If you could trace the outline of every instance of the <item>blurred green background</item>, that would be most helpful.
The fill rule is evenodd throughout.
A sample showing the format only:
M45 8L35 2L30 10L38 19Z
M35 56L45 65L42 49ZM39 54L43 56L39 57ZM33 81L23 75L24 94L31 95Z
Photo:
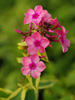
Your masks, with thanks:
M56 84L52 87L49 89L44 90L40 91L40 93L39 100L75 100L75 60L75 0L0 0L0 87L5 88L7 88L11 90L15 90L17 88L17 84L18 82L23 83L24 77L21 72L21 69L22 65L17 63L16 58L17 57L22 56L21 51L17 49L17 43L21 41L21 35L20 35L14 31L15 28L20 30L22 31L26 31L28 26L26 25L24 25L24 13L26 13L29 8L33 8L33 10L36 5L42 5L44 9L45 9L50 13L51 13L53 18L57 17L57 18L61 25L65 27L69 31L67 35L67 38L70 40L71 44L70 48L69 48L68 52L67 52L63 54L62 51L61 44L59 43L53 43L53 48L48 47L46 50L50 61L51 61L50 63L46 63L47 68L46 69L42 74L42 77L44 77L56 80L56 79L58 80ZM19 100L18 98L17 100Z

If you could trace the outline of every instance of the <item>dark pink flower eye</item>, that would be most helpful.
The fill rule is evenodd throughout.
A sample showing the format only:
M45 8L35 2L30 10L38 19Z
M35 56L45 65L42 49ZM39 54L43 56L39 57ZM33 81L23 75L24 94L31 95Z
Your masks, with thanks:
M41 45L41 42L38 40L37 39L34 43L34 44L36 47Z
M30 69L35 69L36 67L37 66L33 63L32 63L29 65Z
M37 19L39 16L39 14L37 13L33 14L32 17L33 19Z

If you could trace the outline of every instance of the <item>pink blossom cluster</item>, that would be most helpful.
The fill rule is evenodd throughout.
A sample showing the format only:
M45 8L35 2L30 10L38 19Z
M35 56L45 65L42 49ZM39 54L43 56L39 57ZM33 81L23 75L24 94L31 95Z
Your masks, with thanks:
M15 29L15 31L24 36L22 36L23 40L27 43L28 48L27 50L30 56L26 57L23 58L22 62L23 66L21 70L24 75L29 75L30 73L32 77L37 78L39 77L41 73L46 67L44 63L45 62L40 61L40 57L37 54L38 50L41 53L45 52L45 47L46 49L48 45L49 46L52 47L51 43L54 42L59 42L61 43L63 52L67 52L68 51L68 47L70 47L70 41L67 39L66 39L68 31L69 30L67 30L62 26L60 24L57 19L58 18L53 19L51 15L51 14L48 13L47 10L43 10L42 6L36 6L33 11L33 9L29 9L27 12L26 14L25 12L24 24L29 24L29 28L28 32L22 32L19 30ZM58 29L59 27L59 31Z

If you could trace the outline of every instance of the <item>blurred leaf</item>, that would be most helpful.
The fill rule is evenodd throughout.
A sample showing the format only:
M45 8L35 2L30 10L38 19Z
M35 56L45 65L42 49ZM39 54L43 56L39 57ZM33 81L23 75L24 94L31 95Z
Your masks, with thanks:
M40 81L40 77L38 77L35 82L37 83L35 83L36 85L36 89L38 86Z
M34 90L36 90L33 84L32 79L30 76L31 75L27 75L26 77L28 80L31 86Z
M39 89L44 89L54 86L55 82L53 81L45 80L41 80L43 81L40 81L38 88Z
M18 43L19 46L27 46L26 42L25 41L23 42Z
M10 90L6 90L2 88L0 88L0 98L3 97L7 98L12 92Z
M44 53L40 53L39 50L37 54L40 56L45 56L45 58L40 58L44 61L49 62L49 61L46 51Z
M29 55L22 52L23 56L26 57Z
M66 85L69 86L75 86L75 70L74 70L70 72L66 78Z
M11 95L8 97L8 100L9 100L17 95L21 90L21 88L16 89L13 93L12 91Z
M27 89L26 88L22 90L21 95L21 100L25 100L26 94Z
M35 91L33 90L29 90L26 92L26 96L25 100L36 100L35 97Z
M22 63L22 59L24 58L21 57L17 57L16 59L18 63Z

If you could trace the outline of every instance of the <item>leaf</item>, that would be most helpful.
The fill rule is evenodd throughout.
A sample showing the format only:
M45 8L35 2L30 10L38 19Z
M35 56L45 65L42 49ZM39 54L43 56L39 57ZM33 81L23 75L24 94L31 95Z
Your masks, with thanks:
M45 58L41 58L43 61L50 62L47 55L46 50L44 53L40 53L39 50L37 54L40 56L45 56Z
M22 63L22 59L24 58L21 57L17 57L16 59L18 63Z
M18 43L19 46L27 46L26 42L25 41L23 42Z
M5 90L7 89L0 88L0 98L4 97L7 98L12 92L9 90Z
M38 88L39 89L43 89L51 87L56 83L53 81L45 80L41 80L43 81L40 81Z
M36 100L35 95L35 91L33 90L28 90L26 94L26 96L25 100Z
M22 90L21 96L21 100L25 100L27 89L26 88Z
M29 55L22 52L23 56L26 57Z
M20 92L21 88L19 88L13 92L12 93L8 98L9 100L14 97Z
M34 90L36 90L33 84L32 79L28 74L26 77L28 80L31 86Z
M36 85L36 89L38 86L40 81L40 77L36 79L35 83Z

